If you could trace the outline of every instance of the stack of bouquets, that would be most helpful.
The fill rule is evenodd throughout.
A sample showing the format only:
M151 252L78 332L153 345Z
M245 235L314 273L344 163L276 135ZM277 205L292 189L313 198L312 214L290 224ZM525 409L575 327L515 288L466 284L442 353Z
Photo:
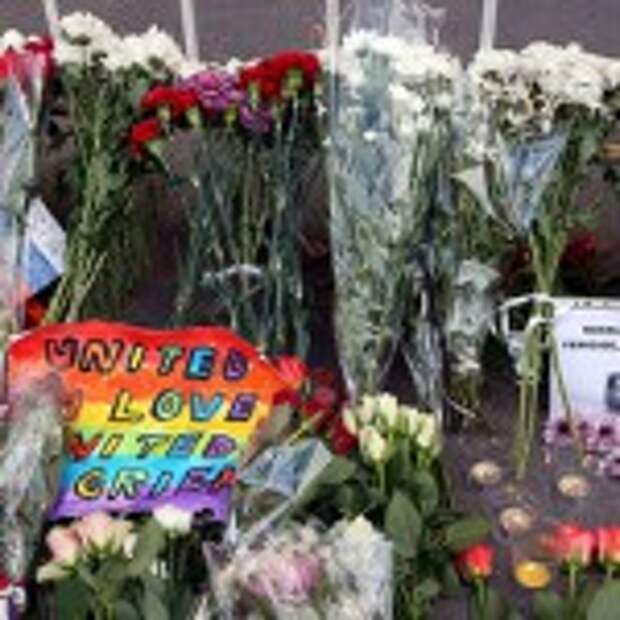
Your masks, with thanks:
M320 63L315 54L292 50L240 66L213 67L178 82L174 86L153 88L140 102L144 116L131 133L133 152L154 157L169 174L173 188L179 188L189 233L181 264L174 316L175 324L199 320L226 323L262 349L274 353L294 350L303 354L307 343L299 249L300 200L303 181L318 152L319 136L315 95L320 88ZM191 146L192 160L178 173L174 164L176 150L163 148L180 129Z
M177 76L196 70L196 63L189 62L171 37L154 26L143 34L121 37L103 21L92 14L78 12L66 16L60 22L60 35L55 45L54 57L59 68L60 86L53 119L59 128L55 135L70 140L73 157L68 177L76 204L69 223L64 275L52 299L48 314L49 321L76 320L94 315L117 316L144 270L149 213L135 207L136 182L141 171L134 163L127 146L130 129L136 118L136 106L142 96L154 83L169 82Z
M408 305L414 300L419 309L425 302L418 299L422 284L433 268L427 251L429 214L438 199L435 174L438 160L445 151L445 129L453 97L453 82L458 69L458 61L426 44L411 44L396 35L382 35L370 30L356 30L335 46L330 117L331 238L336 287L335 325L340 359L350 393L356 399L360 394L376 392L389 367L400 339ZM431 381L417 382L424 399L429 400L425 388ZM426 350L416 358L423 363Z
M0 38L0 268L0 348L9 333L19 330L23 325L23 304L25 293L21 279L24 266L25 225L35 185L35 137L45 81L52 71L51 51L53 46L49 40L34 38L26 38L16 31L10 30Z
M497 244L495 248L497 255L511 245L513 252L520 246L527 246L533 278L533 296L525 300L533 305L532 319L518 348L521 395L516 451L518 475L523 475L529 455L529 446L536 428L535 417L538 406L538 389L542 369L541 356L551 346L553 371L558 371L552 341L547 338L546 326L553 315L552 295L557 291L557 274L570 234L589 225L592 213L578 205L578 190L612 127L620 84L620 62L583 52L578 46L558 47L543 43L533 43L522 51L496 50L480 52L468 69L472 101L469 108L474 128L464 151L469 155L469 167L459 173L459 177L469 189L485 218L492 223ZM567 415L571 409L566 402Z
M276 618L280 620L326 620L370 618L379 620L392 618L392 545L361 516L352 521L341 521L325 532L315 525L290 523L285 527L271 531L251 546L238 548L232 554L224 556L210 555L210 565L218 617L227 620L240 620L246 618Z

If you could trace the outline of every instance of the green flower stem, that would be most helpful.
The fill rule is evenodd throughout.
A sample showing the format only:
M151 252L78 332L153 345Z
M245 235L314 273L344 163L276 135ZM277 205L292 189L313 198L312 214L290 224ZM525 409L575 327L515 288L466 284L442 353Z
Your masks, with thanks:
M382 496L386 496L387 489L386 478L386 471L385 464L382 460L376 463L377 478L378 477L379 490Z
M569 600L571 607L572 607L576 600L577 592L578 578L580 567L578 563L572 561L568 563L569 591Z
M606 566L606 570L605 581L608 582L612 581L614 578L616 570L616 565L612 564L614 563L609 562Z
M479 577L475 577L473 582L474 586L474 597L477 614L479 620L484 620L485 616L486 602L486 585L485 580Z

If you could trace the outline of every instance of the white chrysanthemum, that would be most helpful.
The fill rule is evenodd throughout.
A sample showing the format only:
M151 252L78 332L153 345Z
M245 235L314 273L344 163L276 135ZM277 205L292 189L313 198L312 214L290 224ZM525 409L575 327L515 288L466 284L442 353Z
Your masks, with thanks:
M60 25L61 31L64 37L71 43L82 45L89 48L90 52L94 54L106 54L110 48L116 44L118 38L111 28L102 20L90 13L84 12L76 12L61 18Z
M61 38L60 40L56 41L54 48L54 56L55 60L60 66L73 65L82 65L88 63L89 55L87 49L82 46L78 46L71 44Z
M0 38L0 51L5 51L8 49L12 49L17 51L21 50L26 42L24 35L16 29L8 29Z

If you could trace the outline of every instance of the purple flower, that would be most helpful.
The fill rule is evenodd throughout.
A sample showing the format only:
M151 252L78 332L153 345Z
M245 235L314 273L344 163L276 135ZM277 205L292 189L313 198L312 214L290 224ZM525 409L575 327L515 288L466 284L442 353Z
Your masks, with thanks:
M182 81L180 85L185 88L193 90L196 94L201 105L207 114L217 114L222 113L232 107L240 104L244 100L245 95L238 87L235 77L224 72L211 70L199 73L192 76Z
M254 109L247 100L240 105L239 112L239 118L243 127L254 133L262 134L267 133L271 129L273 118L270 112L262 106L255 108Z

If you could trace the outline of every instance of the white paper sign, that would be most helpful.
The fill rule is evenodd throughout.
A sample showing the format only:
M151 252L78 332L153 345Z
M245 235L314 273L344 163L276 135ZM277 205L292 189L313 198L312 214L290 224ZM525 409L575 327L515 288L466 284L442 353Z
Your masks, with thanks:
M581 419L596 422L616 415L620 421L620 299L559 298L554 300L555 311L554 334L559 356L559 364L572 412ZM550 419L558 419L566 417L556 378L553 374L550 383Z

